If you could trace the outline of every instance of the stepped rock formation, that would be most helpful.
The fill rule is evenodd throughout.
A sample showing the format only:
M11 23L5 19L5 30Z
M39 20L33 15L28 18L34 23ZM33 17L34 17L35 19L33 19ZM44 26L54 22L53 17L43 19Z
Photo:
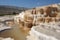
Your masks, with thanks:
M20 26L26 28L24 27L29 28L31 28L31 31L28 33L31 34L27 36L27 40L60 40L59 33L60 35L60 28L59 30L60 26L59 27L60 23L59 25L60 21L60 4L53 4L51 5L38 7L28 10L25 11L20 13L19 15L15 16L14 20L17 24L22 25Z
M60 18L60 5L58 4L53 4L51 5L45 6L33 8L34 9L27 10L23 12L22 12L18 15L16 15L14 19L16 23L17 22L19 25L21 22L28 23L32 23L32 25L40 24L38 23L41 22L52 22L53 20L56 21L58 21L56 20Z

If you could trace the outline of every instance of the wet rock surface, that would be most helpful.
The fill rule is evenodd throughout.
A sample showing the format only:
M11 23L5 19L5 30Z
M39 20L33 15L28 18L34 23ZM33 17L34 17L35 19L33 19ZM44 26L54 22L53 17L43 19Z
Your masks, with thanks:
M15 40L26 40L26 36L28 32L21 29L20 29L19 25L15 24L14 21L9 21L11 20L7 21L3 20L5 21L3 22L4 21L0 22L0 29L3 29L1 27L5 28L3 27L7 28L5 27L12 27L8 29L9 28L1 30L0 33L0 37L5 38L11 37L12 38ZM6 20L7 20L7 19L6 18Z

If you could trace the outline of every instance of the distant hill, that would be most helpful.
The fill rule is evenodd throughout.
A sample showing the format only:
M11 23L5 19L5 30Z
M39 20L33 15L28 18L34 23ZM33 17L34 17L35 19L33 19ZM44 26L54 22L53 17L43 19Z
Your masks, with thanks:
M0 15L8 15L17 14L23 11L28 9L29 8L20 7L10 6L0 5Z

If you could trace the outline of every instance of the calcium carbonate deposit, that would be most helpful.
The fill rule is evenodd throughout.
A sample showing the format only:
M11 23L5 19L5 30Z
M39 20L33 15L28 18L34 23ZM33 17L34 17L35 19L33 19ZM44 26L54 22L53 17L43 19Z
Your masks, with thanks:
M40 18L37 17L35 20L37 20L35 23L35 25L31 28L31 31L29 32L29 35L26 37L27 38L27 40L60 40L60 17L57 16L57 17L55 16L55 17L49 17L53 15L53 16L56 15L55 13L54 15L52 14L52 15L50 15L51 13L49 14L48 13L50 12L50 9L47 10L47 14L50 15L50 16L47 16L47 17L44 16L44 17L41 16ZM58 13L57 14L59 15L60 12ZM39 19L37 20L37 18ZM54 12L51 12L54 13ZM54 6L55 7L55 6ZM43 13L43 12L42 13Z
M60 3L59 5L57 4L52 4L54 5L50 5L41 7L37 7L30 10L25 11L21 13L14 18L15 22L20 25L20 26L24 28L24 27L27 28L31 28L30 33L29 31L29 35L27 35L26 40L60 40L60 8L59 10L60 6L59 7Z
M45 22L45 24L43 23L44 24L40 25L32 27L32 28L29 34L31 34L27 36L27 40L60 40L60 25L59 27L60 24L56 24L52 25L50 24L48 25L47 23L47 26Z
M15 40L13 38L7 37L9 38L4 38L0 37L0 40Z

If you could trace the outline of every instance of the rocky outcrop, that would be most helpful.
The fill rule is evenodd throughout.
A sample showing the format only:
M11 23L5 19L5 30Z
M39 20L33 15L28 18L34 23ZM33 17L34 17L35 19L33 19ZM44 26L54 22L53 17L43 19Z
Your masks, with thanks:
M14 21L15 19L15 23L16 21L19 25L21 21L25 23L23 24L27 23L25 24L31 23L29 24L35 25L39 24L41 22L52 22L54 20L56 22L58 18L60 21L60 8L59 10L60 6L57 4L53 4L51 5L45 6L33 8L34 9L27 10L25 11L20 13L19 15L15 16Z
M14 18L15 22L19 24L20 26L20 23L22 27L25 28L31 28L31 32L30 30L28 37L27 35L27 40L60 40L59 33L60 35L60 28L59 30L60 26L59 27L60 23L59 25L60 21L60 11L59 7L60 9L60 4L53 4L51 5L45 6L33 8L34 9L27 10L21 13Z
M60 35L60 28L59 30L60 25L59 27L60 23L59 25L60 21L60 9L58 8L60 8L59 4L54 4L52 5L44 6L40 7L32 8L34 9L27 10L21 13L14 18L15 22L19 24L19 25L22 24L20 25L24 27L22 28L31 28L31 32L30 30L28 37L27 35L27 40L60 40L59 33Z

